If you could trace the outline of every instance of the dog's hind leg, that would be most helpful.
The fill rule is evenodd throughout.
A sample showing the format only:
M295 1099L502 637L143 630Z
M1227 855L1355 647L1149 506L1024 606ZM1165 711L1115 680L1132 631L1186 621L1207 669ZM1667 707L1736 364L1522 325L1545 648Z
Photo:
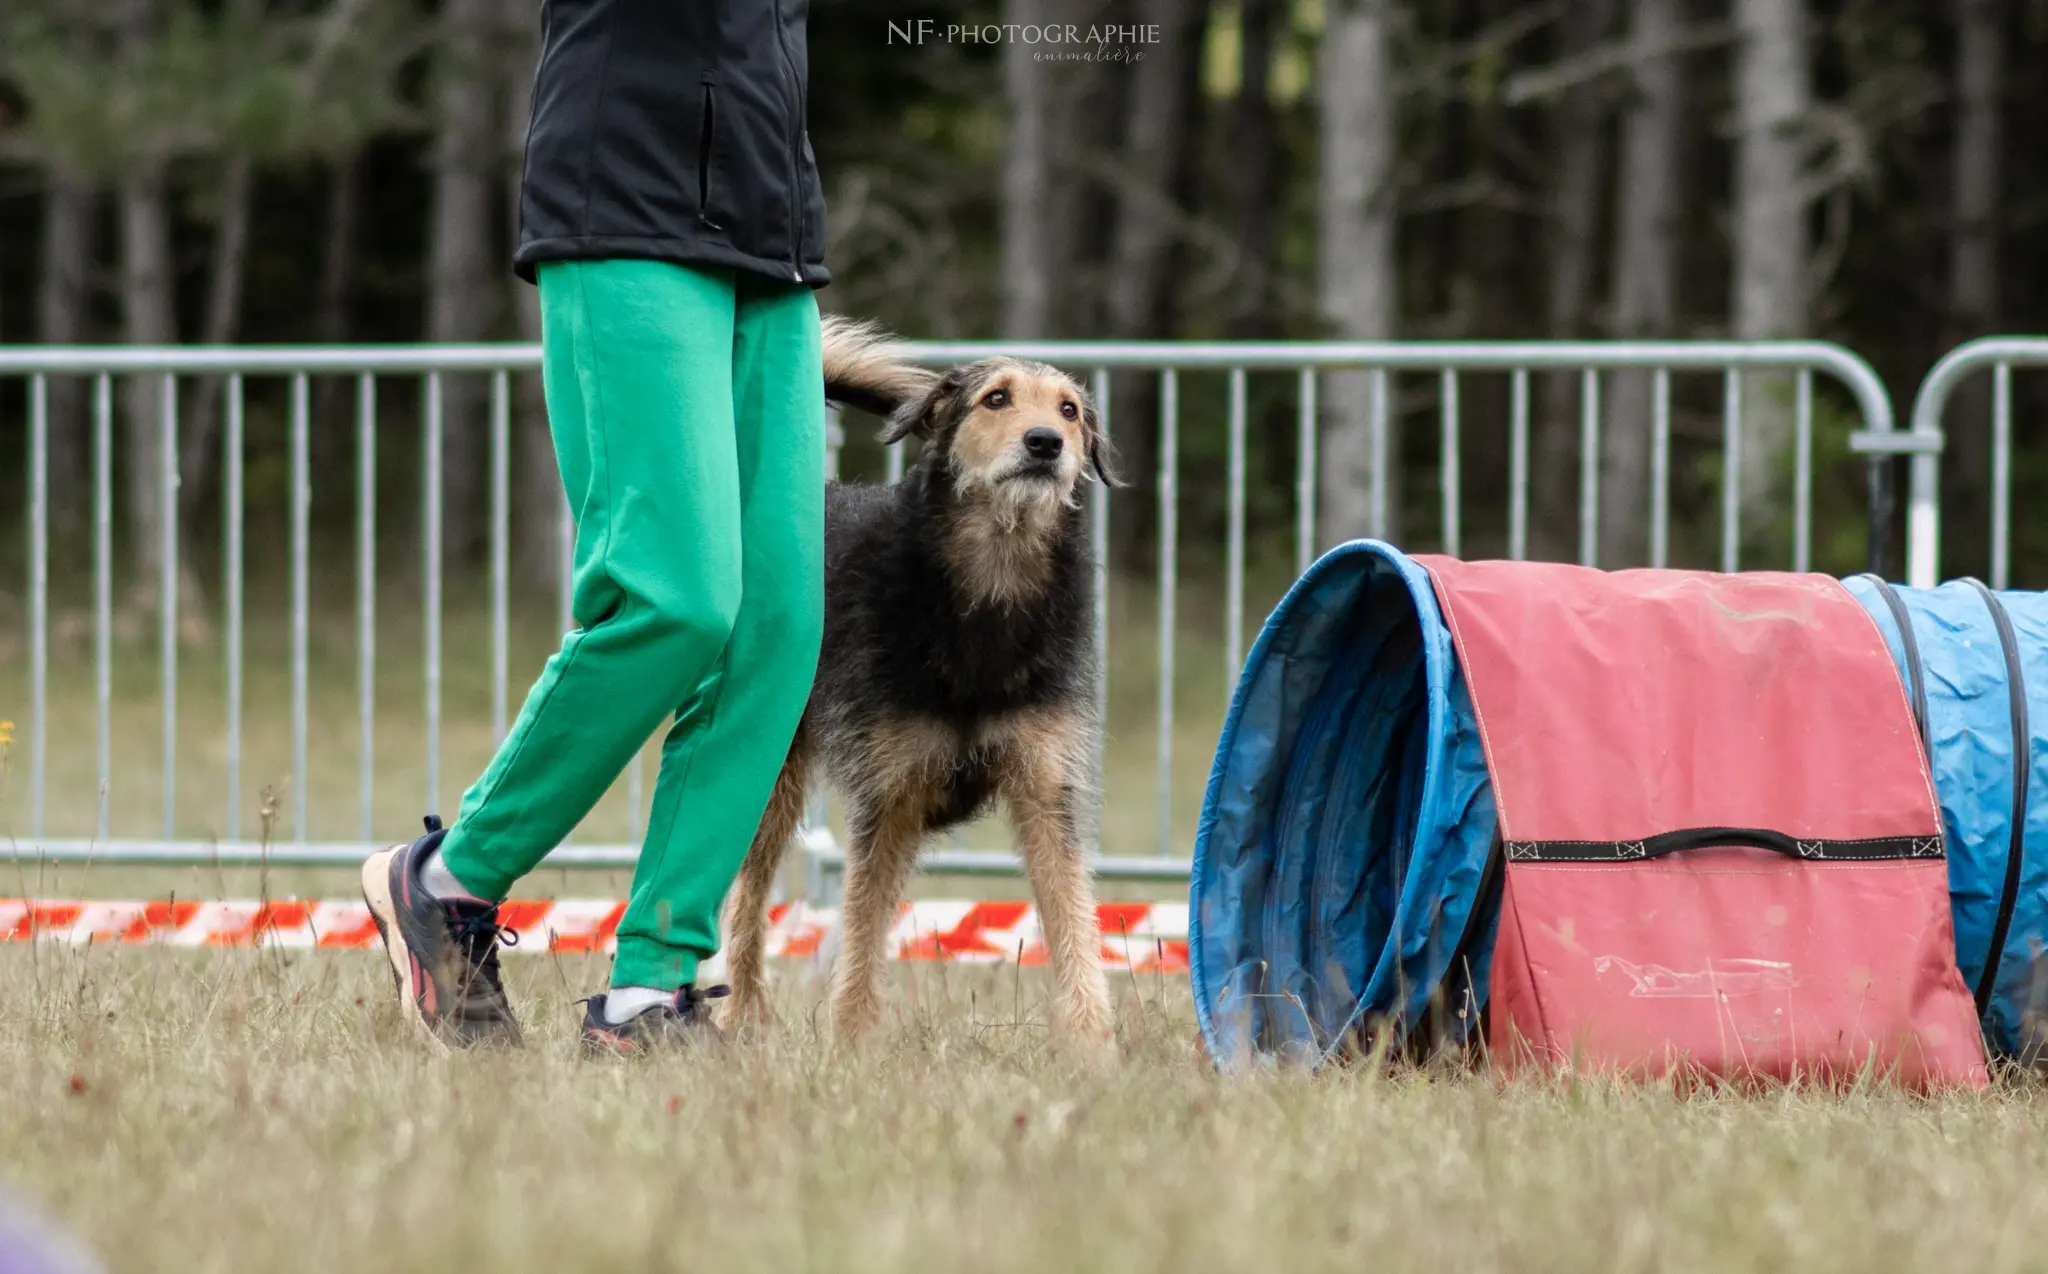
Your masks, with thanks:
M810 766L810 751L806 737L800 732L782 769L730 895L727 904L728 978L733 992L722 1007L720 1021L725 1027L764 1026L773 1016L766 994L765 961L766 913L778 871L802 817Z
M853 816L853 835L846 863L841 916L841 942L834 973L830 1015L834 1035L841 1044L851 1044L876 1023L880 1015L879 985L887 955L884 947L924 836L924 812L920 804L899 798L886 804L855 809Z
M1036 713L1009 723L1003 734L1002 788L1039 909L1041 925L1055 981L1055 1017L1062 1039L1086 1060L1103 1061L1114 1055L1114 1017L1101 955L1094 885L1080 834L1080 820L1088 791L1089 750L1085 725L1077 716L1061 713Z

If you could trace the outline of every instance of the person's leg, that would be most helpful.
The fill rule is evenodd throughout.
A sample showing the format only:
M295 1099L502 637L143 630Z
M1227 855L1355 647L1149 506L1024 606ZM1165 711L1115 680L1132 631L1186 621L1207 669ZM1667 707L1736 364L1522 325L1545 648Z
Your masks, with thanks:
M558 461L578 521L573 608L579 626L549 663L494 761L466 796L453 830L429 817L426 835L371 856L362 869L363 891L392 963L406 1016L444 1047L518 1042L520 1034L498 976L496 902L582 818L670 708L702 680L724 650L740 598L739 485L730 381L735 295L730 274L634 262L552 264L541 268L545 387Z
M823 625L824 408L818 311L809 289L770 285L741 276L730 363L737 446L742 600L723 657L688 695L664 744L649 826L628 908L619 930L612 985L674 988L694 981L698 962L718 950L718 911L755 834L794 737L815 673Z
M732 273L637 261L558 262L541 266L545 388L559 462L577 517L573 611L578 627L550 660L491 764L466 795L441 850L443 866L472 893L497 901L577 825L668 713L719 668L741 601L740 488L731 373L736 301Z

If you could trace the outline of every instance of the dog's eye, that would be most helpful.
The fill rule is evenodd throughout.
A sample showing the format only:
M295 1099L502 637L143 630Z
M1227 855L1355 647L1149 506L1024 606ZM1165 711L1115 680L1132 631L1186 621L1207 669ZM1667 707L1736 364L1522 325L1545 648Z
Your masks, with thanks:
M999 388L990 391L982 398L981 405L985 408L992 410L999 410L1005 407L1009 401L1009 395L1005 389Z
M1077 420L1079 416L1079 409L1072 401L1062 402L1061 413L1066 420Z

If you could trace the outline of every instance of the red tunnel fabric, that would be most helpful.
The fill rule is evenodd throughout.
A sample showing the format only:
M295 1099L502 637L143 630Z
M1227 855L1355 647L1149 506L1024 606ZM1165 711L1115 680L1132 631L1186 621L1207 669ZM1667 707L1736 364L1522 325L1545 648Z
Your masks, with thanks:
M1511 1070L1533 1065L1660 1075L1679 1068L1731 1079L1845 1080L1872 1066L1915 1088L1988 1082L1972 1001L1956 967L1938 806L1905 693L1877 627L1845 588L1825 576L1597 570L1539 564L1466 562L1425 557L1476 707L1499 818L1502 863L1500 929L1492 961L1488 1035L1495 1063Z

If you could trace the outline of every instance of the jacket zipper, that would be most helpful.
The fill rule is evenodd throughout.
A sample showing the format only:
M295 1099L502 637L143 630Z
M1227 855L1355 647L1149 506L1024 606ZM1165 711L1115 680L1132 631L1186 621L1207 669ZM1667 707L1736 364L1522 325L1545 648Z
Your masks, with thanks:
M791 127L790 144L790 205L792 236L790 262L794 281L802 283L801 255L804 226L801 174L801 148L804 129L805 97L789 48L782 0L774 0L774 12L778 41L797 106Z
M715 146L715 102L712 87L707 84L702 86L702 105L698 165L699 195L699 223L714 231L724 228L709 215L709 202L713 153Z

